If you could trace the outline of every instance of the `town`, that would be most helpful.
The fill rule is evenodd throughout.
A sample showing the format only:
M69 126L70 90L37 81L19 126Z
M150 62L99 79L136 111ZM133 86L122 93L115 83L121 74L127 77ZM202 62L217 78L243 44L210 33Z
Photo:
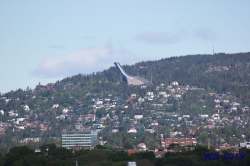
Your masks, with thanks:
M55 89L52 84L43 86L39 83L35 90L17 91L16 95L21 93L25 94L24 98L35 101L31 109L31 105L19 103L21 110L15 109L8 111L0 110L1 115L0 130L2 135L11 134L11 142L15 142L16 145L37 143L41 143L45 140L50 139L63 143L61 146L70 149L87 149L92 148L98 144L112 148L123 148L138 151L153 151L157 157L161 157L166 152L174 152L190 146L194 147L198 144L204 144L219 151L224 149L245 147L250 148L250 144L246 141L246 129L249 123L249 117L244 115L249 114L249 106L239 104L230 93L226 94L218 94L214 92L206 92L203 88L195 86L179 86L178 82L174 81L169 85L161 84L154 87L155 91L148 91L146 86L137 87L141 90L145 92L144 95L131 92L128 99L119 94L105 93L107 94L88 93L83 96L66 96L73 104L66 106L59 103L53 104L52 100L59 98L57 91L62 95L66 94L68 90L74 91L80 88L76 85L66 85L59 89ZM197 112L188 113L184 110L180 111L185 103L183 98L191 97L198 93L202 97L191 102L198 102L199 109L195 104L193 107L197 107ZM86 132L91 132L85 137L89 139L88 143L81 141L67 140L67 134L74 131L79 133ZM7 105L11 103L17 103L22 99L1 95L1 102ZM51 96L47 97L38 96L39 93L51 93ZM119 133L123 133L128 138L123 138ZM46 109L45 103L52 106ZM37 102L41 103L40 107L36 107ZM180 146L171 146L175 144Z

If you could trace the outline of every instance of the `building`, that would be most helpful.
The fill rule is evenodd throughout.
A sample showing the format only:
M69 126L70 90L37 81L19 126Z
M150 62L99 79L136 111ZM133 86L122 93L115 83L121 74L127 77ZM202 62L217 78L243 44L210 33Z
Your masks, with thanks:
M36 86L36 90L42 91L45 90L52 90L54 86L54 83L49 83L45 86L40 84L42 83L38 82L40 83Z
M136 162L135 161L131 161L127 163L127 166L136 166Z
M137 133L137 131L135 127L134 127L130 128L131 129L127 132L130 133Z
M147 149L146 144L144 143L140 143L136 146L138 147L140 151L146 151Z
M117 68L122 76L123 80L127 82L128 85L140 85L142 86L147 85L145 86L150 85L151 85L153 84L149 81L141 77L137 76L132 76L127 74L118 62L116 62L114 63Z
M197 142L197 139L195 138L164 138L166 139L162 138L161 141L161 146L166 147L164 148L168 148L170 144L179 144L181 146L196 146Z
M91 131L63 131L62 134L61 143L62 147L64 147L68 149L73 146L75 147L77 146L88 147L90 148L96 146L98 143L98 138L97 131L93 131L93 130Z
M238 147L243 148L244 147L248 149L250 149L250 142L246 142L242 143L239 143Z

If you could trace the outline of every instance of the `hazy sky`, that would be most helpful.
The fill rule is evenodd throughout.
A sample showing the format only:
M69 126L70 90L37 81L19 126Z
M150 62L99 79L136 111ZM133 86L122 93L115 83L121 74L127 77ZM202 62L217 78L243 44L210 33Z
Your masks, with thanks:
M29 85L33 90L40 80L41 84L53 83L63 78L81 73L86 74L107 69L117 60L121 65L128 64L133 64L140 61L153 60L174 56L194 54L212 54L214 45L215 52L233 53L250 51L250 14L249 10L250 4L249 0L234 1L222 0L197 1L173 0L152 1L142 0L128 0L124 1L118 0L51 0L40 1L28 0L1 0L0 6L0 92L5 93L11 90L24 89Z

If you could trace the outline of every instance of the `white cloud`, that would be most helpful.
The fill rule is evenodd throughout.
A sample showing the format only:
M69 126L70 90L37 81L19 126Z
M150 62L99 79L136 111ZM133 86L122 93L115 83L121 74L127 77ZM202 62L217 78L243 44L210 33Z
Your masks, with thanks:
M180 35L178 34L173 34L165 32L142 32L144 33L140 33L136 35L136 39L138 39L138 40L153 44L173 44L179 41L180 41Z
M198 38L209 41L213 41L217 39L217 37L215 33L213 32L214 31L206 27L201 27L203 28L200 28L194 31L194 35Z
M111 66L113 66L113 62L119 61L122 64L127 64L132 63L137 61L136 57L126 50L122 49L117 49L110 45L105 46L85 49L79 52L72 53L68 55L58 59L52 58L46 58L39 64L37 68L32 71L31 70L31 74L37 77L49 78L58 77L66 77L74 75L80 73L90 73L107 69Z

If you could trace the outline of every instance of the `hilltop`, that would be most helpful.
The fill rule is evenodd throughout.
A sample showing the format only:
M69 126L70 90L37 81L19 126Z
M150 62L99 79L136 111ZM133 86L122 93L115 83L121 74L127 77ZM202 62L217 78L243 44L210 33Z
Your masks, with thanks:
M181 85L194 85L215 91L219 93L232 92L238 95L244 95L247 90L250 90L248 85L250 81L249 71L250 59L249 60L250 53L243 53L231 54L219 53L214 55L191 55L176 57L172 57L154 61L140 62L130 66L127 65L123 66L126 71L132 75L138 75L152 81L154 85L160 85L161 83L168 84L176 80ZM110 68L101 72L85 75L80 74L78 75L66 78L55 84L62 85L70 83L84 87L90 91L94 88L101 91L106 88L106 84L110 87L117 87L117 83L121 82L121 78L115 67L110 67ZM118 92L115 88L114 91Z

